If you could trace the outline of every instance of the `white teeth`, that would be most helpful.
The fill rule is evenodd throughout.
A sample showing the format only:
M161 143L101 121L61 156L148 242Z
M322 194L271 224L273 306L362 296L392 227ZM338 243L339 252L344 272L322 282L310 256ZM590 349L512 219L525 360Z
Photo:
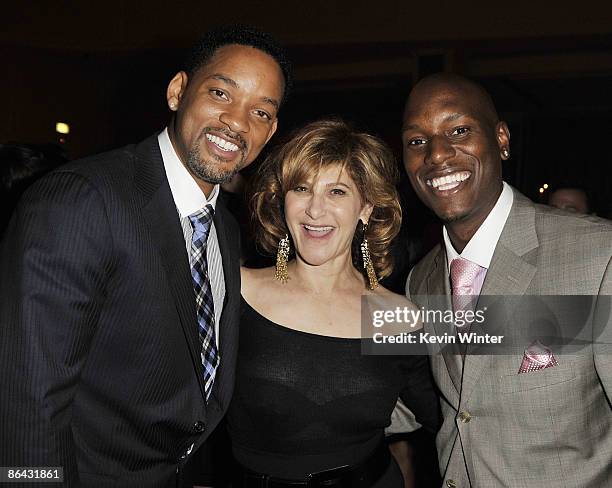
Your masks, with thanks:
M454 183L445 184L441 185L436 189L444 191L445 190L449 190L454 188L458 186L459 184L459 182L452 182Z
M206 134L207 139L222 149L226 151L231 151L233 152L238 150L239 148L237 145L219 137L211 134Z
M471 172L467 171L462 171L439 177L437 177L426 181L427 185L440 190L448 190L456 187L462 182L466 180L471 176Z
M322 227L317 227L305 224L304 226L307 230L311 231L320 232L325 232L330 231L334 228L330 226Z

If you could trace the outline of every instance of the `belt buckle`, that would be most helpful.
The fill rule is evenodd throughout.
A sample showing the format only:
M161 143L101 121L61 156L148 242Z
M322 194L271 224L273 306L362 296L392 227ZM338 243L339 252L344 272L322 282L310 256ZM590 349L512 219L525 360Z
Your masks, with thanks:
M345 465L314 473L310 473L307 477L307 487L310 488L339 487L343 487L350 488L351 476L350 477L352 471L350 465Z

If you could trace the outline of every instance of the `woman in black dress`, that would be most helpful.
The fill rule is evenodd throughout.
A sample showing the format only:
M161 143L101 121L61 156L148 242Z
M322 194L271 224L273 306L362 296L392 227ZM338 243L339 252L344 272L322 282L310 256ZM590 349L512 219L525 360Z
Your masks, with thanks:
M384 443L384 431L399 395L423 426L434 429L437 421L437 399L430 382L427 358L418 356L371 356L361 354L361 303L362 295L404 300L378 285L377 278L391 273L390 244L400 227L401 211L395 185L397 177L396 162L385 144L371 135L356 133L342 121L326 120L308 124L266 160L260 171L251 202L258 246L269 252L277 252L277 267L242 270L242 312L236 386L227 421L236 463L234 487L291 487L305 486L403 487L402 475Z

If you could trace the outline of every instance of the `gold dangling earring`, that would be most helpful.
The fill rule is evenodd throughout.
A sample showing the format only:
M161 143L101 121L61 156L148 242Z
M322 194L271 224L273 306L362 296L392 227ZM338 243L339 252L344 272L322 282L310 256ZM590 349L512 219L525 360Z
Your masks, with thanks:
M275 279L283 283L287 283L289 279L287 265L290 249L289 238L287 233L279 242L276 259Z
M366 236L367 228L367 224L363 224L363 240L360 246L362 255L364 269L365 269L368 277L369 285L369 289L373 290L378 287L379 284L370 255L368 244Z

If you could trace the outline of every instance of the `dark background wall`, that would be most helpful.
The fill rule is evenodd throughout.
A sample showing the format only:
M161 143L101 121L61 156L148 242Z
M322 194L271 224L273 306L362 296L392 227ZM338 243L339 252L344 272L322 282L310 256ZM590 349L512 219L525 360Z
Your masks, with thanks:
M510 122L513 156L506 166L506 178L536 200L541 183L569 178L591 187L602 209L612 202L612 156L608 149L612 131L612 18L603 1L561 2L420 2L382 0L375 2L289 1L165 2L157 1L142 2L16 2L3 6L0 39L0 89L3 95L0 141L40 142L57 141L55 121L69 122L72 130L64 146L73 158L138 140L165 125L168 115L165 100L166 84L179 67L183 50L209 27L221 22L238 21L253 23L273 33L288 46L295 63L297 82L294 97L283 113L280 134L302 123L329 114L340 115L385 138L399 154L399 130L403 102L413 82L426 73L443 70L461 73L478 79L490 90L502 116Z

